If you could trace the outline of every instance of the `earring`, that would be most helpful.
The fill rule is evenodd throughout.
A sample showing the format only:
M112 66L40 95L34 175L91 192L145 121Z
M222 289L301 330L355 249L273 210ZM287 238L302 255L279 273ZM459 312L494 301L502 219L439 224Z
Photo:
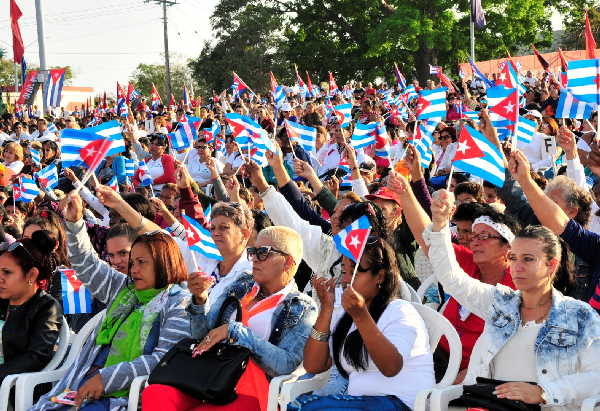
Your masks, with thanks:
M32 280L28 280L28 285L31 286L33 285L33 281Z
M382 284L381 283L377 283L377 287L380 288L382 287Z

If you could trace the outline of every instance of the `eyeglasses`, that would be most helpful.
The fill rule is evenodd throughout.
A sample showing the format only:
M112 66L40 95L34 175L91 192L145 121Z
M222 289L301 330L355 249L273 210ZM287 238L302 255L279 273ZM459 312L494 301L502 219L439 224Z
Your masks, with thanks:
M495 236L490 234L484 233L480 233L478 234L472 234L471 236L471 240L478 240L483 241L489 239L503 239L503 237L499 236Z
M446 134L445 135L441 135L440 134L439 139L447 139L452 138L448 135Z
M276 249L271 246L264 246L262 247L251 247L247 248L247 255L250 261L255 261L255 259L262 262L268 259L271 253L277 253L284 256L288 256L288 254L282 251Z
M207 146L205 145L197 145L196 148L202 150L207 148Z
M36 260L23 244L19 241L10 244L6 242L0 244L0 251L3 252L7 252L5 251L11 252L15 251L17 248L22 247L25 251L31 260L34 261Z

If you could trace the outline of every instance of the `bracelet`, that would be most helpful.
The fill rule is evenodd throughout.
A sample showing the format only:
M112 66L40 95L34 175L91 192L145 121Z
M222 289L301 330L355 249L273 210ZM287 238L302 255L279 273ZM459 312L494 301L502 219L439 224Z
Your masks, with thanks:
M322 332L317 330L313 327L312 327L310 335L311 338L317 341L323 342L327 342L329 338L330 334L330 332Z

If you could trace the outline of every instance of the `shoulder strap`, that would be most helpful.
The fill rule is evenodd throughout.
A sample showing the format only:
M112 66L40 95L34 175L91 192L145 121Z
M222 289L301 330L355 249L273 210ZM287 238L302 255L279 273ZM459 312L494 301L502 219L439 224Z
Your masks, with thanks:
M235 295L231 294L224 300L219 311L217 318L217 324L222 325L229 320L223 318L227 309L232 305L236 308L236 322L240 322L242 318L242 310L240 301Z

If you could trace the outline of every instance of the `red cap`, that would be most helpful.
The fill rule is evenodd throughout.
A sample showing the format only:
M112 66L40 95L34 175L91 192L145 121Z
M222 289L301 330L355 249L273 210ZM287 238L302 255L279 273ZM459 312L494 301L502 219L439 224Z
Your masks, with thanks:
M387 187L383 186L378 189L375 193L371 194L365 196L366 199L371 201L377 199L391 200L396 202L397 204L401 206L401 203L397 195Z

